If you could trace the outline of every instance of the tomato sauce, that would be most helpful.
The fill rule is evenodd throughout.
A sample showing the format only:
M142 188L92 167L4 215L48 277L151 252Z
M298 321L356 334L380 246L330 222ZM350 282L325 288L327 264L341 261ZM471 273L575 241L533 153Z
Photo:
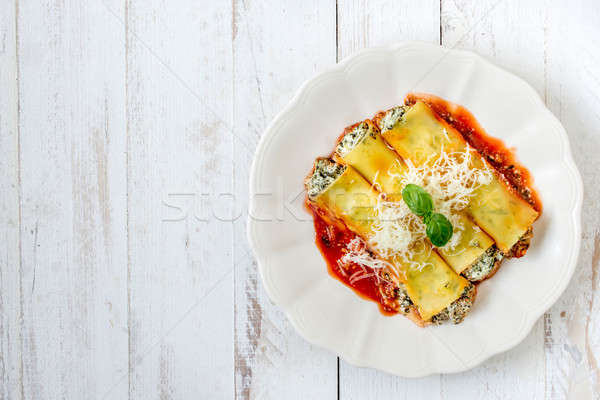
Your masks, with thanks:
M505 179L511 188L525 200L533 206L535 210L541 213L542 209L542 203L538 194L533 188L533 178L528 170L517 161L514 149L507 148L503 141L488 135L475 118L465 107L452 103L433 95L417 93L407 94L405 105L411 105L420 100L429 105L436 114L459 131L471 147L475 148Z
M323 256L327 264L329 274L349 287L362 298L378 303L381 312L385 315L391 316L399 312L386 305L380 290L381 285L384 284L381 280L374 276L361 279L351 282L350 277L354 274L363 271L363 268L368 268L372 272L373 270L366 267L362 268L356 264L350 263L343 267L337 262L345 255L348 243L358 236L341 225L331 224L325 221L318 211L309 205L307 206L313 215L316 237L316 244Z

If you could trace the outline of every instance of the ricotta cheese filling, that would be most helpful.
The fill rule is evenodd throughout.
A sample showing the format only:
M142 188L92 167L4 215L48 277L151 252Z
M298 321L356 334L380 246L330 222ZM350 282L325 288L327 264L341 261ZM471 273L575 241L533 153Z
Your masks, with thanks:
M330 185L345 171L346 167L342 164L336 163L328 159L323 158L316 161L314 171L311 176L306 180L306 185L309 198L313 198L326 189Z
M462 272L462 275L470 281L477 282L482 280L488 277L490 273L494 270L498 262L504 257L501 251L494 245L487 249L485 253L481 255L479 259L469 267Z
M345 134L341 141L337 144L336 151L341 157L345 155L357 146L362 141L372 128L370 128L368 124L364 122L361 122L351 131Z
M473 304L475 293L475 285L469 284L464 290L460 298L459 298L439 313L433 316L431 320L433 324L441 324L447 321L450 321L455 324L462 322L469 311Z
M384 116L381 121L381 131L384 132L393 128L396 124L403 116L407 110L407 106L397 106L386 112Z

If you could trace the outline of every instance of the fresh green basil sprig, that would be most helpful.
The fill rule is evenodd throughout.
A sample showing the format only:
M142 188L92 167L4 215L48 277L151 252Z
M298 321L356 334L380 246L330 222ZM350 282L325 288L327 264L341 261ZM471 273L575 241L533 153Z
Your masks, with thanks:
M432 244L438 247L444 246L450 239L453 233L453 227L449 220L442 214L433 212L433 201L431 195L425 191L422 187L414 184L407 184L402 191L402 196L404 201L412 212L416 215L422 217L426 227L426 233Z

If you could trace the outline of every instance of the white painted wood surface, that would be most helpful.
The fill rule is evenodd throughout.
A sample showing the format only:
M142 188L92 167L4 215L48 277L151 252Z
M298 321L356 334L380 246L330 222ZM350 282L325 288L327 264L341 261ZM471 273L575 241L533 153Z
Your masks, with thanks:
M271 399L458 398L591 399L600 397L600 201L600 38L600 3L594 0L476 1L457 0L387 1L345 0L286 2L250 0L190 1L93 0L88 2L15 0L0 2L0 162L2 188L0 266L0 398L7 399L155 399ZM585 186L583 246L577 271L567 291L520 346L466 373L409 380L351 366L300 338L263 290L245 236L248 170L257 141L267 124L289 100L298 86L313 74L361 48L414 39L474 50L528 80L566 127Z
M235 339L235 398L246 399L332 399L337 397L337 360L335 356L307 343L296 333L280 309L273 306L263 288L246 239L249 170L254 148L266 126L287 103L299 85L322 68L335 63L335 3L316 0L281 3L276 1L248 0L234 0L233 71L234 99L232 128L248 145L239 140L234 141L234 192L242 213L234 223L234 282L235 304L234 309Z

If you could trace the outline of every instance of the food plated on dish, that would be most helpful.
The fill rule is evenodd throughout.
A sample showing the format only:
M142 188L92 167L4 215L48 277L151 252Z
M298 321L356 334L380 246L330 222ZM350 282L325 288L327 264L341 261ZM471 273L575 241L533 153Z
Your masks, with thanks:
M405 377L420 377L435 373L455 373L472 368L492 356L514 347L524 339L535 324L564 291L576 267L581 241L582 182L572 156L567 133L533 88L521 79L471 52L415 42L362 50L308 81L299 89L293 99L271 123L258 144L250 175L248 236L266 293L284 312L296 331L309 342L332 351L353 365L370 367ZM346 277L336 269L336 261L348 253L347 260L365 253L357 246L357 254L346 251L346 243L358 237L355 244L364 246L365 240L335 218L315 220L305 205L306 192L303 183L317 156L326 156L339 164L347 165L335 157L336 138L345 127L368 118L379 129L374 113L404 103L403 95L412 92L431 93L467 107L490 134L502 141L477 136L482 130L462 110L447 103L424 102L445 120L452 114L454 126L474 149L480 149L487 163L531 202L537 202L536 192L543 201L543 210L533 225L534 236L520 242L521 253L530 244L525 257L504 257L501 266L491 279L476 282L464 272L459 273L477 289L475 304L461 324L446 323L422 328L392 309L393 317L385 316L387 306L379 301L380 290L393 287L370 285L359 264L347 263ZM446 212L437 202L430 209L420 190L410 188L407 196L430 212L430 234L441 240L446 238L446 224L432 215ZM335 236L341 246L329 246L326 253L320 251L321 244L315 241L315 225L318 221L317 231ZM527 190L534 186L526 170L511 162L512 153L501 144L515 150L518 158L535 179L535 193ZM480 265L488 267L474 270L478 275L485 275L492 257ZM416 184L434 200L438 195L424 185ZM462 214L473 221L469 208L463 208ZM475 223L500 248L495 237ZM352 167L367 182L366 173ZM433 250L442 260L449 255ZM393 150L409 166L400 151ZM413 162L411 170L418 170L420 166ZM447 218L452 226L457 217ZM426 241L428 224L424 224ZM376 255L375 260L388 261ZM384 143L391 145L383 135Z
M526 168L517 162L512 152L499 140L487 135L467 109L431 95L409 94L402 105L375 114L373 118L356 123L344 129L329 157L318 157L305 183L307 194L306 205L313 214L317 245L326 261L331 274L363 297L379 303L381 311L388 315L402 314L420 326L450 322L456 324L463 321L474 303L479 283L493 276L504 259L523 257L528 250L533 233L532 226L542 211L541 201L532 187L532 178Z

